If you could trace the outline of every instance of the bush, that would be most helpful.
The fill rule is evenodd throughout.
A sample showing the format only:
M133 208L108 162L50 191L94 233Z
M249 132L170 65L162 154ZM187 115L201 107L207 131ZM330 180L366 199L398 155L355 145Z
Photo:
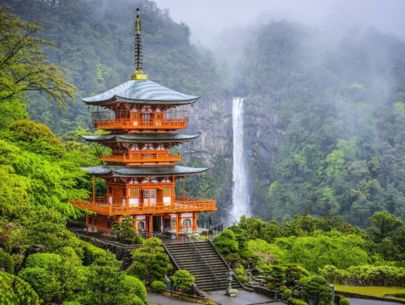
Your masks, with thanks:
M36 254L29 255L26 263L26 267L29 268L34 268L36 267L43 268L51 270L55 270L62 262L62 258L60 255L52 253L36 253Z
M135 277L126 275L122 281L121 282L122 289L127 293L133 294L139 297L142 301L146 302L147 300L147 292L144 283L139 279Z
M321 274L329 281L338 284L342 284L356 286L405 286L405 268L393 266L374 266L370 265L356 266L351 267L347 270L342 270L330 265L320 269Z
M14 260L12 256L6 252L1 250L0 251L0 271L2 268L5 272L12 273L14 272Z
M163 280L168 271L172 268L170 263L169 258L164 249L162 245L162 241L157 238L150 238L145 241L142 247L137 248L132 252L133 262L127 270L127 274L133 275L139 278L144 280L146 283L150 283L155 280Z
M163 292L166 288L166 284L162 281L158 281L156 280L151 283L151 288L153 292L159 293Z
M285 289L283 293L283 300L289 300L292 296L292 290L290 289Z
M399 298L405 298L405 293L396 293L391 295L394 297Z
M245 277L245 270L243 266L239 266L241 267L234 268L233 271L238 280L242 283L244 283L248 282L248 279L246 275Z
M350 303L348 299L346 297L339 295L339 300L338 305L350 305Z
M287 302L292 305L307 305L309 304L305 301L301 299L293 298L289 298Z
M26 268L22 270L19 274L21 278L31 285L31 286L36 292L41 299L46 302L50 302L56 298L61 295L61 287L56 276L52 273L43 268L37 267L29 267L31 268Z
M25 305L40 305L40 300L37 294L30 285L17 276L3 272L0 272L0 304Z
M174 286L175 290L182 292L186 292L184 293L190 292L195 280L194 276L190 274L187 270L177 270L171 278L173 286Z
M331 292L329 286L329 284L323 277L319 276L309 276L303 278L299 281L299 285L301 286L304 297L309 298L314 298L320 301L329 301L331 297Z
M220 253L226 255L237 252L239 250L235 235L233 231L229 229L227 229L223 231L215 238L214 243L216 247Z

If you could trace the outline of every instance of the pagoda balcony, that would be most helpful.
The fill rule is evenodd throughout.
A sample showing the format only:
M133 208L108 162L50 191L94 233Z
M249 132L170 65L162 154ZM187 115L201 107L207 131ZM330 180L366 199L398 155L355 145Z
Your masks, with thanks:
M176 162L181 161L181 154L171 154L166 150L148 150L144 151L130 151L126 154L114 154L107 156L100 157L103 162L120 163L124 163L130 165L133 163L135 164L156 163L169 163L171 164Z
M187 119L175 119L153 120L144 120L122 119L109 119L107 120L99 120L95 121L95 127L100 129L111 130L131 130L135 131L140 130L165 130L167 131L181 129L185 129L187 126Z
M190 212L209 212L216 211L216 200L212 199L179 198L174 201L174 203L168 205L161 203L152 204L146 205L126 206L122 204L108 204L105 197L97 197L95 201L71 201L71 204L78 208L94 212L98 214L109 216L128 215L160 214L165 213Z

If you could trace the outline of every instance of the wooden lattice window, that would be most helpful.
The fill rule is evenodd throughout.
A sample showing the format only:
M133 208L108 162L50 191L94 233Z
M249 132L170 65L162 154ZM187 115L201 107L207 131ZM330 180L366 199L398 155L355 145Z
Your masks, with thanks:
M131 198L135 198L139 197L139 188L130 188L130 196Z
M170 195L171 193L171 187L167 186L163 187L163 194L166 195Z

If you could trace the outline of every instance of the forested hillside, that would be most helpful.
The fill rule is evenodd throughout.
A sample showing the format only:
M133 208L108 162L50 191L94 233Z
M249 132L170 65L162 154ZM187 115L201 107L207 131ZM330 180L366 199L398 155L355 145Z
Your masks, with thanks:
M227 207L231 204L232 154L232 138L231 101L233 96L245 96L246 121L245 144L248 155L251 203L255 214L280 220L288 219L304 211L320 215L341 215L353 224L368 226L367 218L377 211L386 210L405 219L405 154L403 121L405 117L404 91L405 63L401 57L405 49L405 44L401 39L374 29L355 29L345 33L336 34L286 21L275 21L243 31L244 40L218 42L239 48L237 53L243 54L239 60L232 59L234 75L225 74L221 62L216 65L208 52L197 48L189 42L190 31L186 25L176 23L151 1L139 1L142 12L145 72L154 80L175 89L206 96L198 104L191 122L193 131L202 131L202 136L194 145L186 148L185 152L193 152L194 159L185 153L187 162L211 167L207 176L189 181L190 194L218 198L222 217L226 217ZM133 31L134 3L128 0L121 1L116 6L112 0L94 1L75 0L53 1L0 0L19 16L40 22L44 28L40 35L55 42L56 48L44 47L50 61L66 68L66 75L79 89L79 96L89 95L112 87L128 79L133 69ZM90 114L81 102L68 102L68 110L62 111L54 104L49 104L43 97L31 95L28 109L34 119L47 124L58 134L89 126ZM230 32L228 37L240 37Z
M40 36L55 43L55 47L45 49L49 61L67 69L67 78L79 88L79 96L83 97L109 89L129 79L134 70L133 35L134 27L135 5L141 9L145 72L151 79L174 89L192 93L196 95L214 90L218 77L215 71L213 61L207 51L199 49L190 44L189 38L190 34L188 27L184 24L177 24L163 11L157 8L154 2L144 0L135 2L128 0L117 1L109 0L96 1L78 0L52 1L44 0L28 1L24 0L1 0L0 3L10 7L11 11L24 19L39 22L43 28ZM59 134L81 127L89 127L90 117L88 110L81 102L69 103L67 111L62 111L55 105L50 105L40 98L31 98L29 110L33 118L46 124Z
M248 127L247 146L252 147L249 151L252 182L251 187L255 211L266 211L266 218L287 219L298 213L306 212L321 215L341 215L352 223L367 226L367 218L376 211L385 209L405 219L405 149L404 144L405 134L403 126L405 117L405 63L403 59L405 43L392 35L384 34L372 29L358 29L345 34L342 38L328 37L327 33L310 29L298 24L286 22L273 22L258 29L246 49L241 77L237 84L240 94L247 97L246 101Z

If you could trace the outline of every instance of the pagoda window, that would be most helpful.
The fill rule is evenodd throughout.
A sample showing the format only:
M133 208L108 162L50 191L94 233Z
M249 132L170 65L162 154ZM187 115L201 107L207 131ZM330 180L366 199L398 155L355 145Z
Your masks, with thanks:
M162 190L163 196L163 204L166 205L170 205L172 201L171 194L172 193L171 188L170 186L165 186L165 188L164 186Z
M157 194L156 189L146 189L144 190L143 191L143 204L146 205L152 205L156 204L156 200Z
M187 228L191 227L191 219L187 218L188 219L184 219L183 222L183 226Z
M130 188L129 191L130 198L129 199L129 204L130 206L139 205L139 188Z
M138 113L132 113L132 119L137 120L139 118Z

